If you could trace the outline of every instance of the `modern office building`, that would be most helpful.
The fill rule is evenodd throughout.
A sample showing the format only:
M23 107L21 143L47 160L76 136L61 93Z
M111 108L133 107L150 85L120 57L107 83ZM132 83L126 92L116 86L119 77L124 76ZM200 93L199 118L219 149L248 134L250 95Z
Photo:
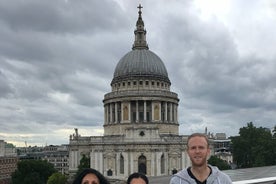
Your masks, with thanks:
M26 148L26 147L17 148L18 152L20 153L19 155L19 159L22 160L46 160L50 163L53 164L54 168L59 172L66 175L70 173L68 172L69 166L69 162L68 160L69 156L68 145L47 145L49 146L42 147L38 147L36 146L32 147L30 146Z
M231 140L227 138L225 133L216 133L215 137L214 138L214 154L219 158L226 161L228 164L232 164L233 162L233 156L231 150Z

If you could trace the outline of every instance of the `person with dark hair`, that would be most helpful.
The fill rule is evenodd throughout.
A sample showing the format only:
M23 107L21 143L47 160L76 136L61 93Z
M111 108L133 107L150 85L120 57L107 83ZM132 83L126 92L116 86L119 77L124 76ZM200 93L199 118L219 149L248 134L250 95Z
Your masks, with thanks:
M211 151L208 138L205 134L198 133L194 133L188 137L187 144L187 152L191 161L191 166L187 168L180 171L171 177L170 184L232 184L232 182L229 176L222 172L216 167L214 166L208 165L207 161Z
M127 184L148 184L149 182L147 176L142 173L141 173L136 172L132 174L128 177L127 182Z
M98 171L94 169L90 168L86 168L88 169L84 169L79 175L78 174L73 183L74 184L109 184L108 180Z

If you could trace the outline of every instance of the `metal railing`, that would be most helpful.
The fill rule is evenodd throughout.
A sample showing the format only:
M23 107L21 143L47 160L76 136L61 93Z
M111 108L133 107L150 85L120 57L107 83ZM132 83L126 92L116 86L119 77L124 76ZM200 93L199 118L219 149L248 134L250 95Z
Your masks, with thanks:
M267 183L276 184L276 177L266 177L268 178L264 178L254 179L248 180L236 181L232 183L234 184L252 184L263 183Z

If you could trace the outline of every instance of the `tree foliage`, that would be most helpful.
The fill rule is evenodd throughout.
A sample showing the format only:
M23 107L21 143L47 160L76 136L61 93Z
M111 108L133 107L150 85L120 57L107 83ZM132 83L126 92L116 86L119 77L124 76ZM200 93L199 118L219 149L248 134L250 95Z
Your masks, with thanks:
M58 172L54 173L49 177L49 178L47 182L47 184L66 184L67 180L67 177L64 175Z
M221 159L216 156L213 156L213 155L208 159L208 163L211 165L216 166L221 170L224 170L231 169L231 166L225 161Z
M275 138L276 140L276 126L274 126L274 128L272 132L273 134L273 138Z
M12 175L12 183L15 184L31 184L29 183L36 184L46 184L47 181L49 176L56 172L52 164L44 160L23 160L17 163L17 169Z
M233 152L233 159L237 166L241 168L245 168L254 167L274 165L276 164L276 141L275 137L276 129L275 127L273 135L270 130L262 127L256 128L252 122L247 124L247 127L240 128L239 132L239 136L231 137Z
M80 162L79 167L78 165L78 170L75 176L78 176L84 169L89 168L90 168L90 158L88 157L84 154L83 154L81 159Z

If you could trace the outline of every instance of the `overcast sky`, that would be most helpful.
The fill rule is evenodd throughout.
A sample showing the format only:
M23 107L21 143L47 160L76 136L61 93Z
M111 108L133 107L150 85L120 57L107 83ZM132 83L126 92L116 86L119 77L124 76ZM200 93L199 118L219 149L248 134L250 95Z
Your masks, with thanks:
M103 124L104 110L102 101L105 94L111 91L110 83L117 63L131 48L134 41L134 30L138 15L137 6L142 3L142 16L146 27L148 47L161 58L167 68L171 83L171 91L178 93L179 101L179 131L181 135L196 132L204 132L205 126L212 134L224 132L227 136L238 135L239 129L252 121L256 127L274 128L276 123L276 2L272 0L169 0L142 0L138 1L132 0L54 0L48 1L26 0L0 0L0 138L17 146L32 145L68 144L70 134L74 134L74 128L78 128L82 136L103 135Z

